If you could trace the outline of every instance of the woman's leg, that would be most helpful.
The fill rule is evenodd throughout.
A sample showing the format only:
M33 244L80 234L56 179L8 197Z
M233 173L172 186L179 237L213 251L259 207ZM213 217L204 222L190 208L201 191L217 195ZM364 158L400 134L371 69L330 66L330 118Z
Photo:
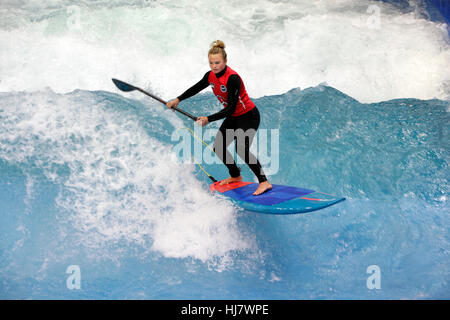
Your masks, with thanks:
M230 117L230 118L225 119L215 137L213 149L216 154L227 167L232 178L236 178L240 177L240 170L237 166L232 155L226 148L233 142L234 138L234 119Z
M267 179L265 175L261 165L258 159L250 152L250 148L259 126L260 122L260 115L258 110L255 106L255 108L243 115L236 118L236 129L235 133L236 145L236 151L238 155L242 158L256 176L260 184L261 183L267 181Z

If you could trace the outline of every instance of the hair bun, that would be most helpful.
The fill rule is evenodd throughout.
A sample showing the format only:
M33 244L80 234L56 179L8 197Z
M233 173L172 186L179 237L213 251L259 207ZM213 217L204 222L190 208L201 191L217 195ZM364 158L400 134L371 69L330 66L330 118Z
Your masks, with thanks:
M217 40L213 42L212 41L211 46L208 52L208 56L210 55L221 54L224 60L226 61L227 57L227 55L224 48L225 48L225 46L224 42L220 40Z
M214 41L211 45L211 48L217 47L220 48L225 49L225 45L223 41L219 40Z

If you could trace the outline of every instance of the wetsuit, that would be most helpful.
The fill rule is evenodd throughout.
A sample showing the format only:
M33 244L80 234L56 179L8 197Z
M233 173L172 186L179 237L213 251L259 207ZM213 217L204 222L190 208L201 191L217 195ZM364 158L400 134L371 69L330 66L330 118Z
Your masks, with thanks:
M242 99L242 92L243 84L239 75L234 72L231 75L228 65L219 73L215 74L217 80L225 75L229 77L226 83L227 101L221 101L225 107L218 112L207 117L209 122L216 121L225 118L216 136L213 149L216 154L228 168L231 177L236 177L240 176L240 170L237 166L227 148L236 139L235 147L237 154L243 159L257 177L260 183L268 180L258 160L250 151L250 147L260 123L260 114L257 108L249 98L245 102L246 106L251 105L247 112ZM213 71L208 71L201 80L178 97L179 101L184 100L198 93L210 85L214 84L210 82L214 75L210 74ZM239 110L236 109L239 103ZM240 115L235 116L236 112Z

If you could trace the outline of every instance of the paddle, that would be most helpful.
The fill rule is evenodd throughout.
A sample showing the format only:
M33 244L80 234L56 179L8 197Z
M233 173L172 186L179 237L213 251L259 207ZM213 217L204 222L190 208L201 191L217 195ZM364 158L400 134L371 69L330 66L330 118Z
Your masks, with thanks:
M158 97L147 92L142 89L129 84L119 80L112 78L113 83L114 83L119 90L126 92L137 90L166 105L167 102ZM195 121L198 119L194 116L176 107L171 108L175 110L190 118Z

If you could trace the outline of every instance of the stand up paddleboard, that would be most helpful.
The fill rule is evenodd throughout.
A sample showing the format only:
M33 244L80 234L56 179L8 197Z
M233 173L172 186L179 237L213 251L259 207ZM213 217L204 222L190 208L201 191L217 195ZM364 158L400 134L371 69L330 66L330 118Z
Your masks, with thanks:
M203 169L201 165L197 164L210 179L214 182L210 188L213 191L217 191L233 200L240 206L245 209L258 212L274 214L291 214L304 213L325 208L345 200L345 198L340 198L336 196L312 190L289 186L272 184L272 189L254 197L253 193L258 187L258 183L246 182L235 182L223 185ZM160 98L140 88L116 79L111 79L119 90L126 92L137 90L162 103L163 104L168 103ZM186 112L176 107L171 108L175 110L195 121L199 118ZM208 146L204 141L196 137L192 130L186 128L193 136L201 141Z
M216 191L232 199L241 207L248 210L265 213L276 214L296 214L309 212L325 208L345 200L346 199L332 195L312 190L289 186L272 184L272 189L254 197L253 193L258 187L259 183L246 182L240 181L222 185L218 182L214 182L210 187L211 191Z

